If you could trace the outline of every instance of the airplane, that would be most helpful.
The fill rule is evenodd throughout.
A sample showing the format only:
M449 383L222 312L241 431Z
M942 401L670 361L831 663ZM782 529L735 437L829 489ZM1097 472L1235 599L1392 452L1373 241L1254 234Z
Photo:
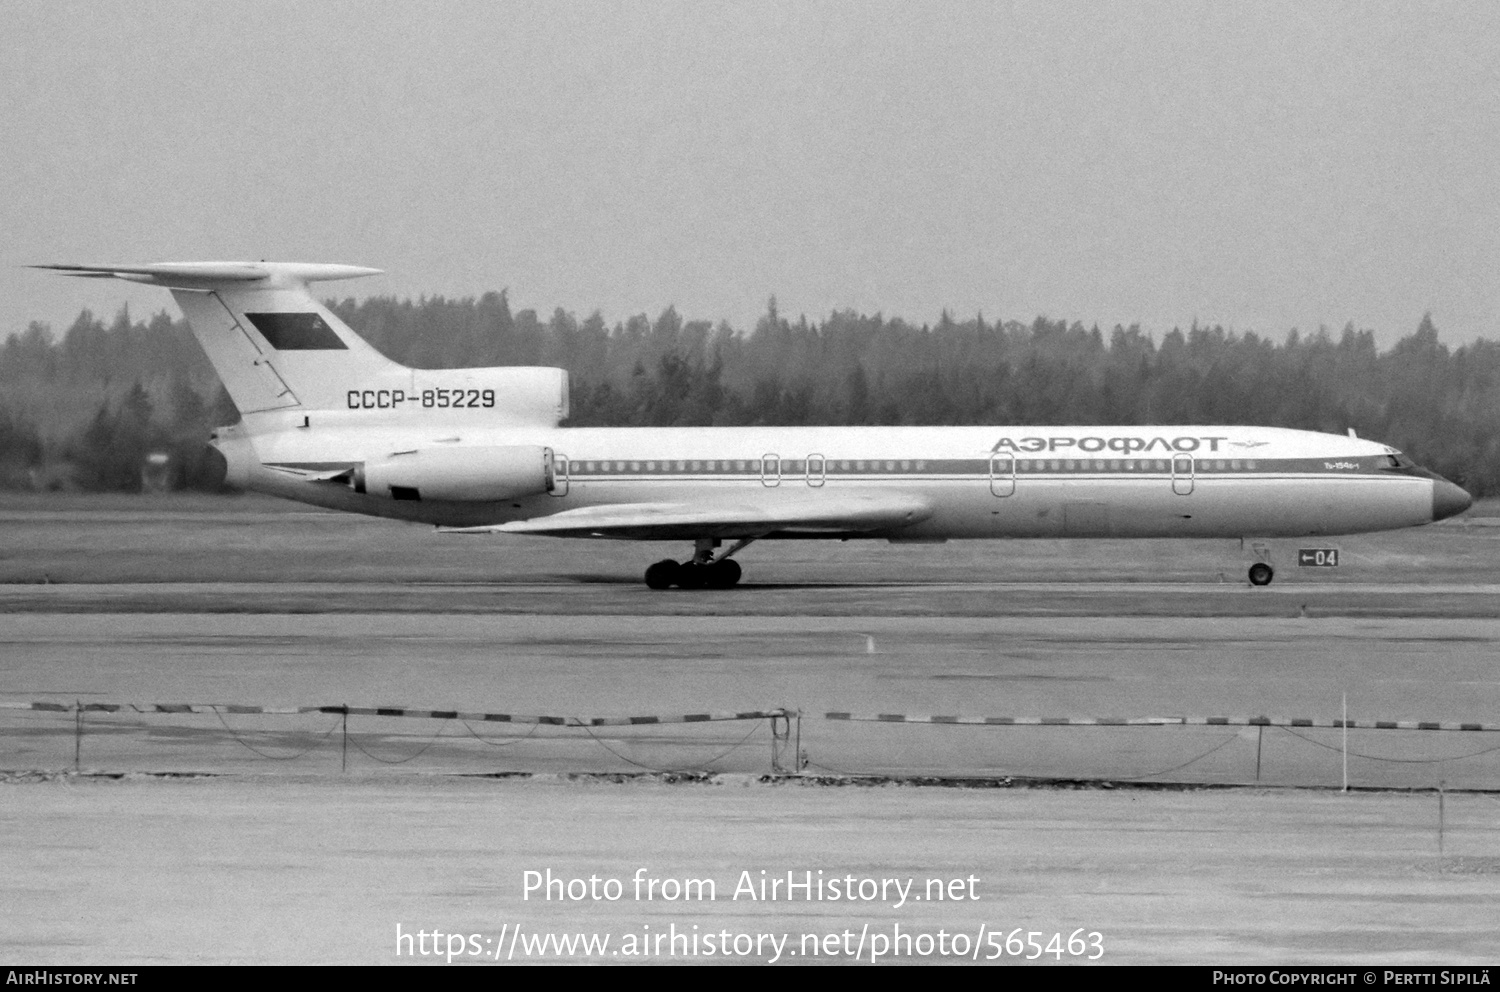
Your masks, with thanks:
M345 265L272 262L187 262L140 265L42 265L69 276L125 279L169 289L242 416L241 422L218 429L209 441L226 460L226 479L236 486L322 507L430 524L448 532L692 541L692 557L657 561L644 571L650 589L732 588L743 574L733 556L754 541L777 539L881 539L896 543L937 543L960 538L1240 538L1316 537L1406 528L1454 516L1471 506L1470 494L1386 445L1353 436L1248 426L1078 426L619 428L561 427L569 411L568 375L564 369L531 367L413 370L384 357L312 296L310 283L375 275L381 270ZM1263 550L1246 575L1253 586L1269 585L1275 569Z

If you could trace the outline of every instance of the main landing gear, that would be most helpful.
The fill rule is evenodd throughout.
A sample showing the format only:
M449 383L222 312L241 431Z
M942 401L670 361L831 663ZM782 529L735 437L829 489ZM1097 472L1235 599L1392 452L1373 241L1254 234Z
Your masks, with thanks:
M648 587L660 590L675 586L682 589L708 588L713 589L729 589L739 582L742 572L740 565L729 557L750 543L750 539L738 541L727 551L715 558L712 550L721 543L716 539L700 539L695 542L695 553L692 559L680 563L671 559L659 560L645 571L645 581Z

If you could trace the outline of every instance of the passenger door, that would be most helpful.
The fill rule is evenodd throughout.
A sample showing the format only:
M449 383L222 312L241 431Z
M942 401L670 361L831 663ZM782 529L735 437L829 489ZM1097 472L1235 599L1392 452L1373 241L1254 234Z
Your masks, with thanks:
M1007 497L1013 494L1015 490L1015 459L1011 456L993 455L989 463L989 480L991 493L998 497Z
M1183 454L1176 454L1172 459L1172 488L1174 493L1178 495L1190 495L1194 489L1194 460L1191 455Z

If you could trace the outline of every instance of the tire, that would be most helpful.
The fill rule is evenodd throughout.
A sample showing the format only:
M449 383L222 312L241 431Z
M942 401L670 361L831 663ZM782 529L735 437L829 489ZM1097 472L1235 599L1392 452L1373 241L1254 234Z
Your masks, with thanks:
M1250 566L1248 573L1249 583L1254 586L1265 586L1270 584L1274 576L1274 569L1269 564L1258 562Z
M734 559L726 559L716 562L709 566L708 584L710 588L721 589L733 588L739 581L742 573L740 565Z
M708 567L687 562L679 564L675 584L682 589L691 589L702 588L709 584Z
M660 590L667 589L678 582L681 567L676 561L668 559L653 564L645 571L645 582L649 588Z

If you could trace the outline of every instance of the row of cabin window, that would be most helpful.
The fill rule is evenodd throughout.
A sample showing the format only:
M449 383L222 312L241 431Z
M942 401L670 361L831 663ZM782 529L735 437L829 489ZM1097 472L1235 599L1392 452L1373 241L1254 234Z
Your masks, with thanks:
M571 471L582 474L656 473L749 473L758 474L762 472L762 459L747 460L641 461L574 461L570 463ZM821 461L813 458L814 471L819 471L826 463L826 471L836 471L841 463L844 471L881 471L892 472L901 471L925 471L927 461L847 462ZM806 470L807 461L786 459L779 462L780 471L784 473L800 473Z
M762 473L762 460L634 461L584 461L571 463L571 470L579 474L655 473ZM1068 460L1016 459L1015 466L1017 472L1095 472L1118 471L1167 472L1172 469L1169 460L1134 459ZM875 461L861 460L827 460L811 459L813 471L866 473L871 472L924 472L929 467L926 460ZM1195 465L1196 471L1256 471L1257 463L1252 460L1197 459ZM934 464L934 470L985 472L985 462L972 460L961 460L946 464ZM779 462L779 472L790 475L804 473L809 461L787 459ZM1010 471L1009 459L998 458L992 463L997 471Z

